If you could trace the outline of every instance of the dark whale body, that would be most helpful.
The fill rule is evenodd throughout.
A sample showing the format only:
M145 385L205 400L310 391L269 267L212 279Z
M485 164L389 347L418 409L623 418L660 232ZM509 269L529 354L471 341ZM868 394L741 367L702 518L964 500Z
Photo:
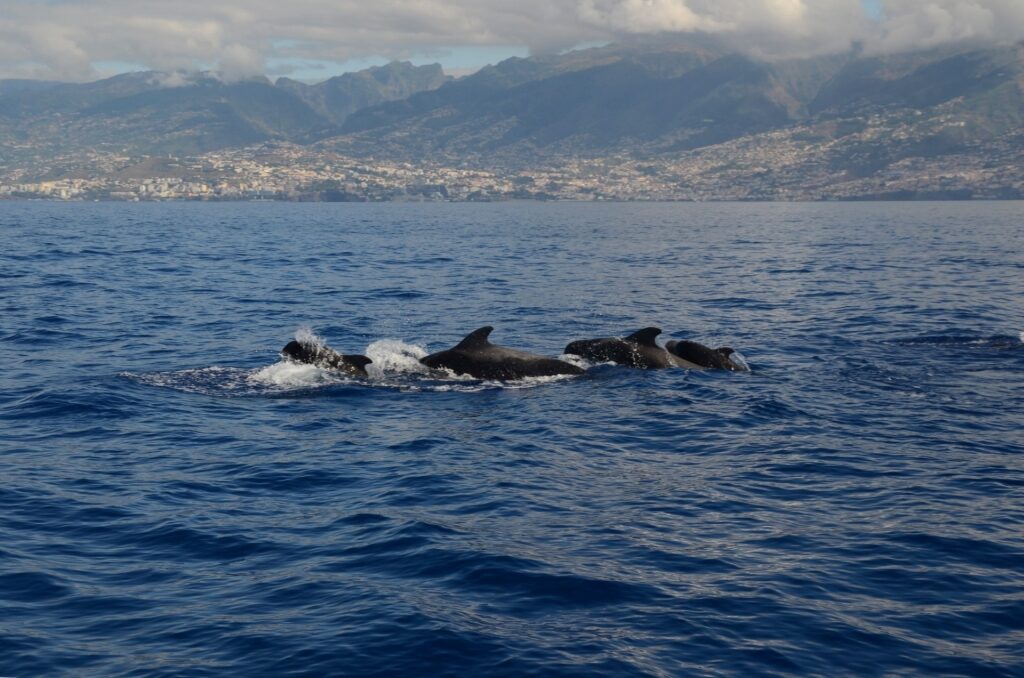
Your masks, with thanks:
M611 337L574 341L568 344L565 349L566 354L578 355L592 362L614 362L619 365L642 369L658 369L676 366L688 366L661 347L655 341L661 330L655 327L649 327L640 330L626 337Z
M343 355L326 346L310 343L301 343L297 341L291 341L282 349L281 354L285 359L301 363L313 365L320 368L339 371L358 376L367 376L366 365L373 363L369 358L363 355Z
M666 345L666 350L676 357L703 368L714 369L724 369L732 371L748 371L747 367L739 362L732 360L730 356L735 352L733 348L723 347L713 349L693 341L668 341Z
M512 380L532 377L583 374L584 370L566 362L491 344L487 338L494 328L486 325L469 334L454 348L432 354L420 359L421 364L434 369L445 369L460 375L468 375L477 379L500 380Z

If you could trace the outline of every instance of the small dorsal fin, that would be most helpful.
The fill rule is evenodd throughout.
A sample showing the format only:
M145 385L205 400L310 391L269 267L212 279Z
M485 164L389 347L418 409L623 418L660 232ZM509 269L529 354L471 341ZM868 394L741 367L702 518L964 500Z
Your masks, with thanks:
M627 341L631 341L641 345L650 346L656 346L655 340L657 336L661 334L662 330L656 327L649 327L637 331L625 338Z
M495 329L491 326L484 326L474 331L465 337L456 347L459 349L475 349L484 347L489 345L488 336Z
M372 360L366 356L362 355L343 355L344 362L364 370L367 365L372 363Z

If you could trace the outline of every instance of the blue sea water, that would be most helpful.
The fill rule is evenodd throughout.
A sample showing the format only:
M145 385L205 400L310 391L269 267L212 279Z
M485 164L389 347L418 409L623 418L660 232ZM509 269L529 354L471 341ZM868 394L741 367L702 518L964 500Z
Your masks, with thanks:
M0 676L344 676L1024 675L1024 205L1017 203L823 204L64 204L0 202ZM736 347L753 368L749 374L593 366L583 377L507 384L432 378L417 372L416 356L446 347L487 323L494 342L557 357L568 341L661 326L666 336ZM296 334L316 333L339 351L368 353L376 362L370 380L356 380L279 362L278 350Z

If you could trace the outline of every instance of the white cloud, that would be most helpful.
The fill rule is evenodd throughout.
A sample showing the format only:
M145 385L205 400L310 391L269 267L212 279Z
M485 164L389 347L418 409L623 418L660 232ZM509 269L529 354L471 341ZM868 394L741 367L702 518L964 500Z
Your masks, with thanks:
M885 14L881 34L869 43L869 47L879 51L893 51L913 47L930 47L958 41L1001 42L1024 39L1024 0L885 0L882 4Z
M150 84L164 88L175 88L189 85L194 82L194 78L180 71L174 71L170 72L156 72L149 80Z
M618 31L634 33L681 32L708 31L718 32L728 27L719 23L707 13L699 14L689 7L688 2L677 0L579 0L579 15L584 21Z
M869 20L860 0L293 0L65 0L55 3L32 0L0 0L0 77L21 76L85 79L96 75L96 62L129 63L166 71L217 68L232 79L264 72L268 60L335 61L372 57L403 58L455 46L526 45L535 51L557 50L588 41L614 40L623 36L697 31L718 34L746 49L763 54L799 54L847 50L855 41L879 51L931 46L955 40L995 41L1024 39L1024 0L882 0L882 20Z
M732 41L737 47L766 55L791 55L846 50L856 41L862 40L873 28L860 0L579 0L580 16L585 20L613 32L642 33L700 31L719 35Z
M231 82L243 79L250 76L264 73L264 59L259 51L241 44L232 44L225 47L220 56L217 69L225 81Z

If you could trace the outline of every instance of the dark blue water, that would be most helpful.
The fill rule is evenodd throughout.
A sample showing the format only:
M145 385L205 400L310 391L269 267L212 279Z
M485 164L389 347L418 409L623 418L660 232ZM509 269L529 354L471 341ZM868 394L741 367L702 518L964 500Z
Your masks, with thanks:
M1024 675L1024 205L1003 204L643 205L620 204L372 205L139 205L0 203L0 380L0 676L429 675L576 676L781 675ZM571 340L661 326L669 336L737 347L753 372L636 371L604 364L575 379L509 384L435 380L415 372L415 356L446 347L483 324L495 325L494 342L554 356ZM373 380L360 382L277 362L277 350L306 327L341 351L369 353L377 362Z

